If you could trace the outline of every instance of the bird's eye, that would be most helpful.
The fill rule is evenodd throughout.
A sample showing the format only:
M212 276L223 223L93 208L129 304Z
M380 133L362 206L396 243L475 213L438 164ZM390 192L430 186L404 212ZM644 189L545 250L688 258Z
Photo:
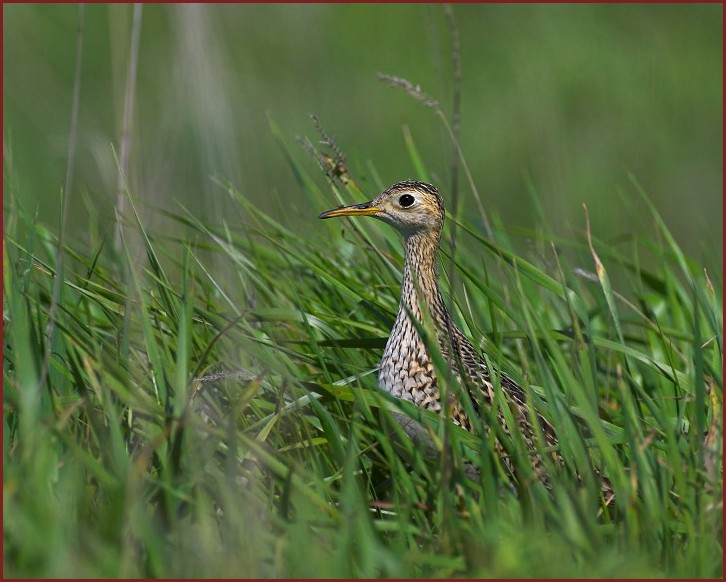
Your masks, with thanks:
M399 203L403 208L407 208L411 206L415 202L415 198L412 195L408 194L403 194L399 199Z

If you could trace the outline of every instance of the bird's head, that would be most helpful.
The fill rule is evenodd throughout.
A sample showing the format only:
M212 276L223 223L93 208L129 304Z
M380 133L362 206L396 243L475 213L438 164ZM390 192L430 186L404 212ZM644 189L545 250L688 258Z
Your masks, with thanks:
M342 207L322 213L319 218L323 219L344 216L372 216L394 226L407 238L416 234L426 234L438 236L443 226L445 214L443 200L435 187L429 184L417 181L407 180L393 185L369 202Z

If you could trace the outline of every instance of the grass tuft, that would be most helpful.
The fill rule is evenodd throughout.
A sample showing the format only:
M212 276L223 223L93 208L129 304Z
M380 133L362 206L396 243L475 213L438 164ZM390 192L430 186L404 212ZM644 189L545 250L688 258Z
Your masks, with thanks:
M452 262L458 279L453 291L455 318L494 365L524 384L561 435L566 467L552 476L553 495L527 476L526 448L516 430L507 445L522 468L523 480L512 488L490 439L472 435L377 389L375 369L397 308L403 248L396 234L374 222L317 223L317 211L363 197L352 181L322 189L272 127L306 197L312 229L304 236L287 228L285 213L274 219L233 186L218 180L219 189L236 202L239 215L206 225L182 208L166 215L193 234L181 241L150 233L140 221L124 229L141 240L143 261L129 243L117 254L105 240L96 240L84 251L62 242L12 200L6 223L4 255L4 575L10 577L282 577L559 577L722 576L722 281L683 254L645 194L633 183L658 230L616 246L592 233L557 238L543 219L541 232L506 231L495 218L492 237L482 235L475 220L456 219L460 235ZM435 437L433 453L406 439L391 414L419 419ZM617 496L616 507L603 507L593 467L610 477ZM47 340L43 330L57 308L48 375L40 375ZM53 293L58 249L63 253L62 293ZM475 480L463 470L464 457L481 469ZM411 136L406 135L414 164L422 164Z

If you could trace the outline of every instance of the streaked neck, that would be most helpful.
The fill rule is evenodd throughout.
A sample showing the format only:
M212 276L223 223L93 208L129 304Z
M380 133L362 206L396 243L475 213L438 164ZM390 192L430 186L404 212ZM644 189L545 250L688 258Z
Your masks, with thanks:
M424 304L430 313L438 319L446 313L444 302L439 289L437 271L437 256L440 234L428 233L412 234L405 239L405 258L401 298L401 308L405 306L415 315L416 319L421 320L421 305Z

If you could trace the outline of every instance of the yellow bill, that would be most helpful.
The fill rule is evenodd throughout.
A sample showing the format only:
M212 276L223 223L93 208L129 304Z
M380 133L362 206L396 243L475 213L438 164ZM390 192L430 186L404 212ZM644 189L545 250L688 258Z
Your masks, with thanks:
M319 216L320 219L324 219L345 216L374 216L382 211L381 209L375 206L370 202L346 206L339 208L330 210L323 213Z

